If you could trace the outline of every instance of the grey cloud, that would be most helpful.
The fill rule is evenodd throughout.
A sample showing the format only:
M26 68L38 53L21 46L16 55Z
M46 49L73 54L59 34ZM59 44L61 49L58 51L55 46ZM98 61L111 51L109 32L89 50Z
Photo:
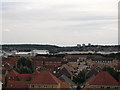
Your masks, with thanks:
M76 44L80 42L85 43L90 41L94 43L106 43L105 40L106 40L109 42L116 43L116 37L117 37L115 33L113 33L117 28L113 26L116 25L117 25L117 15L113 13L112 15L111 11L108 15L107 13L103 14L101 13L102 11L95 12L95 11L80 10L81 6L75 6L75 4L50 4L49 3L47 7L38 9L30 9L25 8L27 4L28 3L5 3L3 9L3 22L4 30L10 30L10 32L3 32L3 42L11 42L18 43L16 42L37 43L41 43L62 44ZM112 28L111 34L111 35L108 36L106 32L102 34L101 33L96 37L95 33L105 31ZM103 38L104 36L104 40L102 40ZM76 10L77 8L78 10L78 11ZM22 35L22 39L21 37ZM110 41L109 39L110 37Z

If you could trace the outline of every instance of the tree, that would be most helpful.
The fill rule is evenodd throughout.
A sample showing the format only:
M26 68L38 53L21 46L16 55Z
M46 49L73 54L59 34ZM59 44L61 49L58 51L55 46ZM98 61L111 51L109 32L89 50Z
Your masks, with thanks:
M83 70L81 71L80 71L78 75L75 77L73 79L74 82L79 85L80 84L84 83L85 81L85 72L87 71Z
M32 62L29 58L23 57L21 57L17 62L17 66L16 70L20 73L22 74L33 73L34 69L32 63Z
M38 67L38 69L36 70L40 71L47 70L43 67Z

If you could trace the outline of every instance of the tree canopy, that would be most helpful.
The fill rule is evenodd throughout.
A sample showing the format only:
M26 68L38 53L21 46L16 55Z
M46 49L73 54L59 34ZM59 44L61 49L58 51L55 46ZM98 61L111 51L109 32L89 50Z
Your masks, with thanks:
M80 71L78 75L75 77L73 79L74 82L79 85L85 82L85 72L87 71L83 70L81 71Z
M20 73L22 74L33 73L34 69L32 63L32 62L29 58L23 57L22 57L17 61L17 65L16 70Z

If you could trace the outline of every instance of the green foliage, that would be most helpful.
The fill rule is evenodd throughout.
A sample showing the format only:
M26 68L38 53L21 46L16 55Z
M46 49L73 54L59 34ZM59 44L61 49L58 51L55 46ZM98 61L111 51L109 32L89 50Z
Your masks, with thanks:
M36 70L40 71L47 70L43 67L40 67Z
M35 56L40 56L49 57L53 57L62 58L66 55L63 54L53 55L42 55L38 54Z
M117 80L119 80L119 73L114 70L113 68L109 67L105 67L104 66L103 71L107 71L108 72Z
M32 65L32 61L28 58L22 57L17 61L17 66L16 70L20 73L22 74L33 73L34 69Z
M108 57L115 58L119 59L120 57L120 53L113 53L111 54L105 55L101 55L104 57Z
M78 75L75 77L73 79L74 82L79 85L80 84L84 83L85 81L85 72L87 71L84 70L82 71L80 71Z

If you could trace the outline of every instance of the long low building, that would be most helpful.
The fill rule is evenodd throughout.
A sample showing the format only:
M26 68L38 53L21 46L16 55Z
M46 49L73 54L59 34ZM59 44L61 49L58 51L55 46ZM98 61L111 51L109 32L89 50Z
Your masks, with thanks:
M35 55L40 54L44 55L49 54L49 51L47 50L32 50L31 52L32 56L37 56Z
M96 54L110 54L114 53L114 54L119 52L108 52L102 51L98 52L92 51L72 51L70 52L60 52L57 54L88 54L89 53L94 54L98 53Z
M30 52L15 52L15 55L19 56L23 56L21 57L26 56L36 56L38 54L42 55L46 55L50 53L49 52L48 50L33 50Z

